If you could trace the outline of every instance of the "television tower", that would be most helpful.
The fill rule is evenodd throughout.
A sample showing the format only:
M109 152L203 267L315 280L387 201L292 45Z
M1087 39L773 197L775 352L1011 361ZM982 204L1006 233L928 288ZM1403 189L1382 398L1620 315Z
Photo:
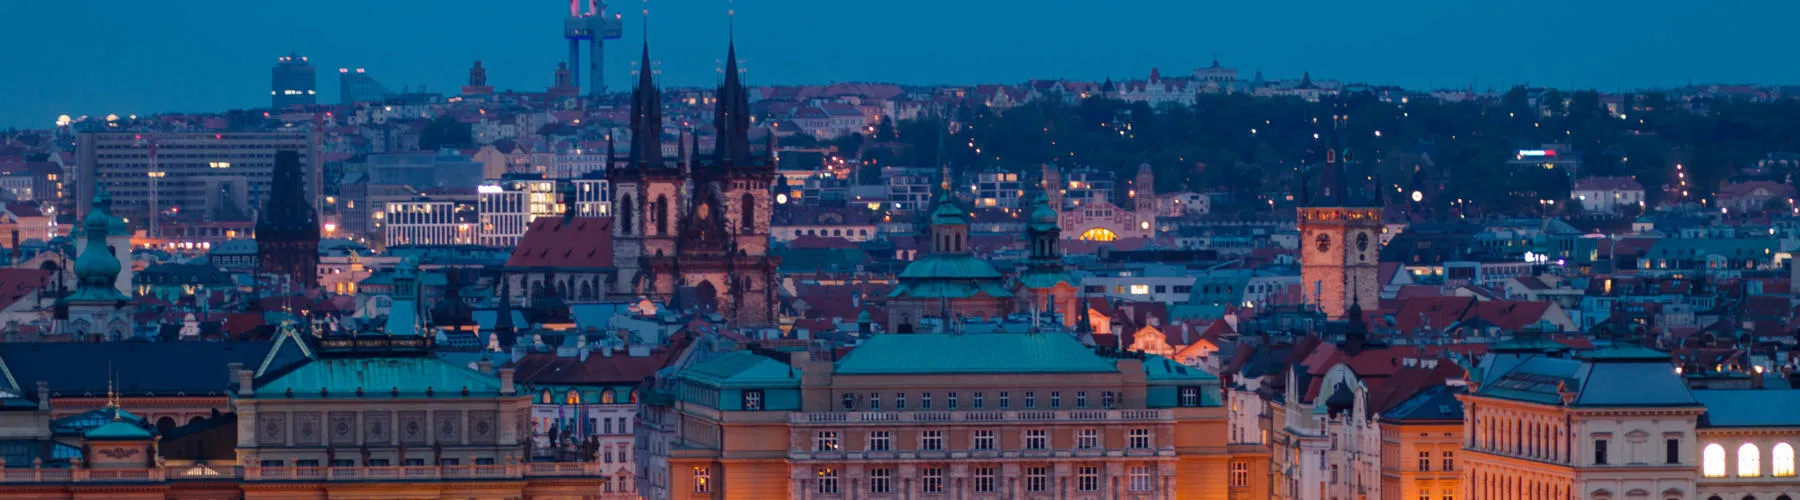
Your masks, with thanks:
M574 86L579 87L581 82L580 61L581 44L585 41L590 47L590 99L597 100L605 91L603 66L604 60L604 40L615 40L622 37L621 15L617 14L607 15L604 3L599 0L569 0L569 16L564 23L564 36L569 42L568 66Z

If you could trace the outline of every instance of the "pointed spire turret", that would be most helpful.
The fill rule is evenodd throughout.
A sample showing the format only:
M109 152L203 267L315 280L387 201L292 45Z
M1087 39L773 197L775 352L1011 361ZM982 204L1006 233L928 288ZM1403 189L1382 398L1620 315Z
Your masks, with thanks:
M632 137L629 155L629 166L637 168L661 168L665 160L662 154L662 120L660 91L656 86L653 76L648 41L645 40L641 57L638 83L632 94L630 124Z
M715 164L721 166L747 166L750 159L750 143L748 133L750 122L747 91L741 82L735 50L735 40L729 44L722 84L716 93L716 105L714 125L717 136L714 152Z

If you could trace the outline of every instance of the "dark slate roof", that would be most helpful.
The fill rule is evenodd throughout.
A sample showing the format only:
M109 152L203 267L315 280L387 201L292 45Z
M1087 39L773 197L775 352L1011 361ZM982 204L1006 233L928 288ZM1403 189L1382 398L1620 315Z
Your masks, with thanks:
M104 396L108 387L108 366L112 370L118 391L124 396L225 394L231 381L226 367L233 362L243 363L246 368L257 367L273 344L267 341L234 341L230 342L183 342L161 343L132 342L94 343L52 343L36 342L0 344L0 356L24 390L35 400L36 381L47 381L53 396ZM295 359L278 359L274 364L279 367L298 360L297 354L283 353Z
M1463 417L1463 407L1456 397L1458 389L1444 385L1439 385L1422 390L1383 414L1385 420L1404 422L1433 421L1461 421Z
M1701 417L1700 426L1705 427L1800 427L1800 390L1754 390L1741 389L1737 390L1692 390L1693 397L1706 407L1706 413Z

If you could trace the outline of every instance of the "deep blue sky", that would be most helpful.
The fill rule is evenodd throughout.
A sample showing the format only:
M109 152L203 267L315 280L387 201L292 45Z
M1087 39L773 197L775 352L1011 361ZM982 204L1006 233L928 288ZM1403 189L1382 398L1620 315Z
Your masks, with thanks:
M1422 87L1462 86L1501 87L1520 82L1609 90L1703 82L1800 83L1791 40L1780 35L1800 16L1800 3L1792 0L1735 0L1716 6L1689 0L1300 0L1219 2L1196 0L741 0L736 4L739 46L750 84L879 81L906 83L1015 82L1038 77L1139 77L1155 66L1172 75L1209 63L1215 53L1248 76L1260 69L1270 78L1293 77L1308 69L1318 77ZM490 70L490 83L501 88L543 88L566 51L559 27L567 6L563 0L176 0L6 0L0 8L0 126L48 127L57 115L146 114L167 111L208 111L267 105L270 65L294 48L319 67L320 102L337 102L336 67L362 67L392 88L425 84L433 91L454 92L477 55ZM713 84L726 42L726 0L656 0L649 3L653 49L666 85ZM627 85L638 50L640 2L616 1L611 10L625 14L626 39L609 47L609 82L616 88Z

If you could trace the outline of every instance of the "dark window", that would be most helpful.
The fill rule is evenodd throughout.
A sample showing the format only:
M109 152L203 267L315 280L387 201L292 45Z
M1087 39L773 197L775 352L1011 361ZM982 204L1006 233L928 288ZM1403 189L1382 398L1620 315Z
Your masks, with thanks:
M352 459L335 459L330 461L330 467L354 467L356 462Z
M1594 461L1596 465L1604 465L1608 464L1608 451L1607 449L1608 441L1604 439L1596 439L1594 446Z
M744 390L742 394L742 409L746 411L753 411L762 410L764 402L763 398L764 394L762 390Z
M1666 463L1673 464L1679 463L1680 459L1679 460L1680 443L1679 439L1666 439Z

